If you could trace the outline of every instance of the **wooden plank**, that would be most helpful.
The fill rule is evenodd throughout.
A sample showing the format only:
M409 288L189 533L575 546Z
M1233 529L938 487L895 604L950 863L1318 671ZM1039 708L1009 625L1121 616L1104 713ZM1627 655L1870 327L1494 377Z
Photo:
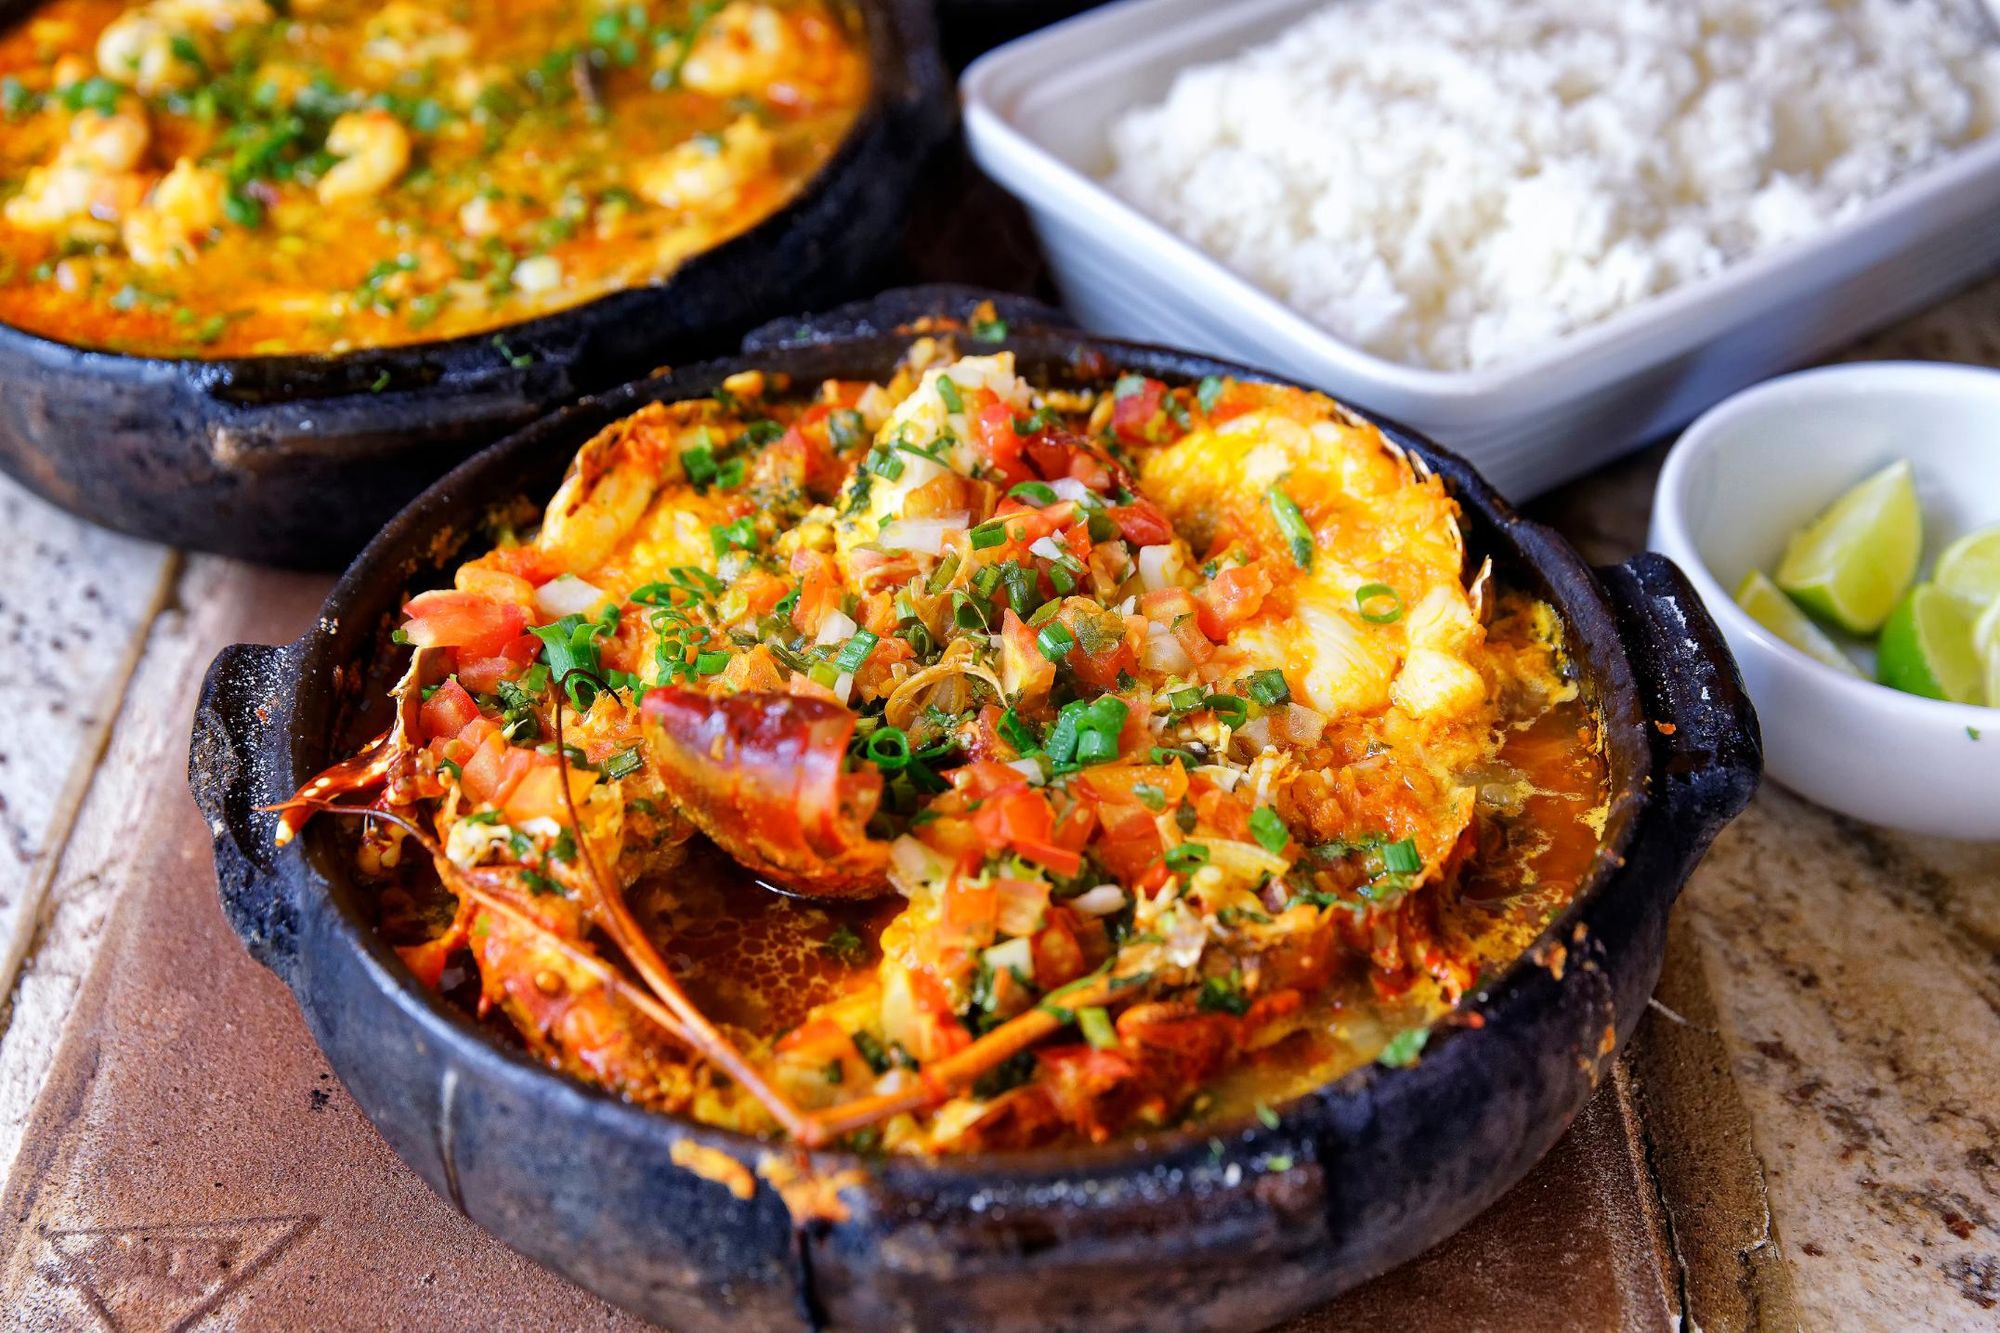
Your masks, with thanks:
M28 1115L44 1081L79 983L94 963L110 913L121 896L150 873L154 849L142 834L145 812L160 803L189 806L183 777L194 697L206 665L218 647L237 636L289 638L304 629L325 593L326 578L257 571L214 558L198 557L184 565L158 549L89 532L74 535L81 549L63 561L51 559L52 573L89 557L98 573L70 581L45 577L44 602L61 601L60 587L75 587L74 597L90 606L112 601L109 594L81 591L127 573L157 569L170 596L147 590L161 614L147 617L125 656L139 665L97 668L105 682L88 696L98 703L60 715L89 721L90 732L71 732L70 746L89 793L62 820L44 857L40 910L31 916L24 905L15 915L23 945L32 933L37 946L15 985L11 1017L0 1043L0 1176L15 1156ZM6 669L17 692L46 688L45 674L58 668L11 662ZM61 652L57 631L45 631L42 648ZM120 625L140 622L139 613L126 611ZM18 765L12 761L0 769L13 778ZM101 641L109 630L90 630Z
M8 721L0 745L0 994L11 992L19 964L31 947L54 868L83 795L91 782L139 651L174 577L178 557L165 548L110 533L77 520L0 477L0 527L9 537L0 547L0 712Z

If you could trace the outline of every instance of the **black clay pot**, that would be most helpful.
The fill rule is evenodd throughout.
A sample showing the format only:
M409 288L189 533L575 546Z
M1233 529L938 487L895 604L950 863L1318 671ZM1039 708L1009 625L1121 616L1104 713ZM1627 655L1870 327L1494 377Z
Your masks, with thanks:
M1519 1179L1561 1134L1641 1015L1661 965L1669 906L1716 831L1745 805L1760 773L1758 725L1722 639L1676 568L1655 555L1594 572L1553 532L1515 516L1464 463L1389 425L1384 429L1441 473L1464 506L1471 551L1556 606L1603 728L1615 797L1594 874L1544 940L1567 951L1560 969L1523 960L1461 1006L1480 1021L1440 1028L1414 1068L1365 1068L1281 1109L1277 1124L1162 1134L1101 1147L917 1161L815 1154L815 1170L858 1172L841 1194L846 1220L798 1225L767 1184L747 1199L672 1162L676 1144L705 1144L755 1169L772 1146L736 1134L646 1112L543 1068L419 986L372 929L337 829L320 820L293 850L272 851L272 819L253 809L281 799L371 730L364 713L400 657L386 634L408 590L443 578L491 505L550 493L575 448L599 427L649 401L704 395L728 373L751 366L788 370L798 382L884 375L906 341L879 330L963 296L917 292L757 335L742 356L631 385L553 416L464 464L401 514L350 567L311 633L289 647L232 646L211 667L195 722L190 782L213 830L222 901L248 948L290 985L328 1060L390 1143L441 1195L511 1246L627 1308L675 1328L1150 1329L1256 1328L1313 1305L1416 1254L1458 1228ZM1037 324L1034 308L1005 308L1024 372L1062 382L1129 368L1174 382L1242 369L1178 352L1103 340Z
M337 568L418 491L478 448L576 398L647 374L662 365L730 348L745 330L786 310L836 301L863 291L901 242L908 200L924 160L956 124L950 81L936 50L930 0L850 0L861 16L871 59L873 94L842 148L792 203L748 232L694 257L663 281L484 334L433 343L332 355L199 360L150 358L81 349L0 324L0 469L52 502L99 524L156 540L272 564ZM0 27L31 12L34 0L0 0Z

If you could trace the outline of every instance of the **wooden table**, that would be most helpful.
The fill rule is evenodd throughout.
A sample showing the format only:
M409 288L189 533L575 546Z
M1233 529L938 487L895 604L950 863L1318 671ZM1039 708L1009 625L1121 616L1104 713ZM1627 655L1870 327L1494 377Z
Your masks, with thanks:
M1 483L0 694L9 721L0 744L0 974L8 996L0 1045L0 1168L8 1171L0 1229L0 1303L25 1327L567 1326L629 1327L632 1321L510 1254L451 1212L390 1155L321 1064L281 986L247 961L220 921L202 827L184 789L188 721L200 673L217 647L237 639L288 640L307 626L329 581L177 553L91 529ZM1614 1078L1543 1168L1459 1238L1298 1326L1740 1328L2000 1327L2000 849L1912 839L1835 818L1769 786L1717 845L1681 900L1658 1000ZM1600 562L1638 548L1659 450L1614 466L1536 506ZM1855 357L1909 356L2000 364L2000 282L1856 348Z

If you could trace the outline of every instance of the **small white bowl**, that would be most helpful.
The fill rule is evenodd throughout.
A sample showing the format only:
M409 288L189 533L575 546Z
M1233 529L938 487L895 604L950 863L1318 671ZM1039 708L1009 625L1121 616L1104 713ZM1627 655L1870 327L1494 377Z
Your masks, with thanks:
M2000 840L2000 710L1924 699L1839 673L1780 641L1738 608L1731 593L1750 569L1774 570L1788 536L1852 484L1900 457L1912 461L1925 523L1922 578L1946 543L1968 531L2000 523L2000 371L1931 363L1889 362L1834 366L1781 377L1731 397L1694 421L1671 452L1657 485L1649 545L1682 566L1727 638L1761 718L1768 775L1820 805L1859 819L1932 836Z

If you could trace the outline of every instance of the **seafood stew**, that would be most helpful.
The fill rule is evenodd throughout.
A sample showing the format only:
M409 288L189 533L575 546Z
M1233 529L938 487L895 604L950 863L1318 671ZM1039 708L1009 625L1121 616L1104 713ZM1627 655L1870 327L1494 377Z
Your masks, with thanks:
M868 54L853 12L828 0L672 0L581 8L539 1L504 6L327 0L268 6L263 0L52 0L0 35L0 321L68 343L152 356L209 358L334 352L479 334L667 277L682 263L779 211L838 150L869 94Z
M1408 1064L1462 992L1508 963L1561 910L1595 863L1608 785L1599 737L1551 610L1468 560L1447 488L1374 428L1320 395L1219 377L1179 386L1107 371L1095 389L1036 388L974 335L917 341L888 381L795 385L751 371L708 400L647 405L586 444L544 516L523 515L445 588L412 598L398 636L416 649L387 735L301 792L283 830L351 795L371 814L358 851L389 934L420 979L500 1013L541 1059L645 1106L802 1142L930 1153L1080 1141L1255 1112L1371 1059Z

